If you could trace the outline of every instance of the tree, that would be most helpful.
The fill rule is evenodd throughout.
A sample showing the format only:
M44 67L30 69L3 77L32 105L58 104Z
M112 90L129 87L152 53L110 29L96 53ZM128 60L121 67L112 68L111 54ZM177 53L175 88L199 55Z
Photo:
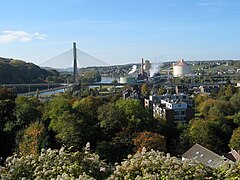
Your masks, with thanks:
M240 125L240 112L237 113L232 116L233 120L233 122L237 124L239 127Z
M209 97L207 94L205 94L199 93L201 94L197 94L194 99L195 106L198 107L206 100L210 98Z
M104 105L98 109L98 120L100 121L100 125L103 130L106 134L106 135L110 136L110 137L114 135L118 132L122 130L128 126L127 118L124 114L124 113L123 109L117 108L115 104L113 103L111 103Z
M236 150L240 150L240 127L238 127L238 128L234 130L230 140L229 147L232 149Z
M235 94L237 90L233 85L229 84L226 89L225 94L227 97L231 97L234 93Z
M222 119L226 116L228 115L232 115L233 113L232 109L229 102L224 101L220 100L208 99L201 103L198 108L202 115L209 119L216 120Z
M10 127L9 129L9 124L13 124L16 120L16 119L13 112L16 104L15 101L16 95L14 95L12 91L6 88L0 88L0 148L0 157L6 158L6 157L12 153L14 146L14 142L15 132L11 131Z
M60 96L53 99L44 105L44 110L43 117L45 120L49 120L50 118L51 123L53 123L58 120L59 117L66 111L72 112L72 105L70 103L69 99L68 99L65 97Z
M240 110L240 93L236 93L234 94L233 94L229 100L231 107L234 111L236 113L238 113Z
M167 93L167 89L165 87L161 86L158 90L157 95L162 95Z
M137 148L137 151L141 152L142 150L142 148L146 148L148 150L152 150L150 149L157 150L165 152L166 150L166 141L165 137L159 134L148 131L144 131L144 132L139 133L133 140L134 143Z
M30 123L36 121L39 117L40 119L42 114L41 109L41 104L39 100L37 98L33 97L27 97L21 96L16 99L16 107L14 113L14 114L16 117L16 121L14 124L15 127L19 129L20 128L22 128L30 124Z
M147 84L145 83L144 83L141 88L141 92L144 97L147 97L149 94L149 89Z
M232 131L231 128L224 123L220 121L199 120L194 120L190 122L188 130L187 130L183 136L183 137L188 138L188 140L190 144L190 146L192 146L196 143L198 143L207 148L213 151L218 152L223 152L223 153L228 151L228 149L227 145L230 139Z
M47 135L46 130L43 123L39 121L38 121L31 123L28 128L25 129L23 135L22 139L19 145L19 151L21 155L37 155L40 153L41 149L46 147L47 143Z
M80 81L86 83L90 83L97 82L101 81L101 75L98 70L90 69L92 70L89 70L85 72L84 71L84 75L80 77Z
M95 148L97 140L99 140L101 135L97 117L98 117L98 113L97 109L102 103L101 98L97 97L88 97L80 100L76 100L73 105L69 103L69 100L61 100L57 106L50 110L50 116L51 120L48 128L54 131L59 142L64 144L68 146L72 146L78 149L82 148L89 141L92 145L93 149Z
M121 109L124 113L123 115L127 118L127 124L128 122L127 128L132 131L135 132L141 132L145 130L147 130L151 131L156 128L152 125L156 122L153 119L153 118L149 109L145 109L139 100L132 99L128 99L126 100L118 100L116 103L116 107Z

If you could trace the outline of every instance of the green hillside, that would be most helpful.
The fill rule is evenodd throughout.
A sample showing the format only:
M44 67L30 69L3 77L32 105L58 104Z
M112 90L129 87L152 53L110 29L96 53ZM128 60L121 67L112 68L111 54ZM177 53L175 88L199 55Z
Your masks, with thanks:
M40 83L44 82L45 79L50 76L56 76L58 72L50 71L43 69L42 69L38 66L32 63L26 63L25 61L12 59L0 58L0 84L19 83Z

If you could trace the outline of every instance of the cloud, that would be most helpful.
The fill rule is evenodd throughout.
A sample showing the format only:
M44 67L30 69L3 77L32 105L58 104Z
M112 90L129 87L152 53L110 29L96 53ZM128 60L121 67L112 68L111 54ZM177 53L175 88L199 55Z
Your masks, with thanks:
M223 1L221 0L205 0L205 1L198 3L197 6L207 7L216 6L222 6L223 5Z
M42 40L46 38L46 36L45 34L41 34L38 32L34 33L30 33L23 31L2 31L0 35L0 44L5 44L15 42L30 42L36 39L38 39Z
M197 6L211 6L215 4L212 3L198 3Z

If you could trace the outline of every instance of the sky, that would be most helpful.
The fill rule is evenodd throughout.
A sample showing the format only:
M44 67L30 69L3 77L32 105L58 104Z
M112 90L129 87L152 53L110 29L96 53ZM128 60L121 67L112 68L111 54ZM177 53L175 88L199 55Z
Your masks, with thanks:
M52 58L72 48L72 43L77 41L77 48L105 62L110 65L140 62L141 58L148 59L152 62L162 62L182 59L191 60L240 59L240 0L0 0L0 57L20 59L40 65Z

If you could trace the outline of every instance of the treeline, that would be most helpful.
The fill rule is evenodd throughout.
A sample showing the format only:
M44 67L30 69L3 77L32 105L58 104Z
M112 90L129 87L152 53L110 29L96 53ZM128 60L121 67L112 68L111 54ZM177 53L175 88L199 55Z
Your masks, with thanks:
M92 67L80 68L79 70L80 74L83 73L83 74L88 71L93 71L91 70L97 71L104 77L117 77L124 76L128 75L128 74L132 69L133 65L137 65L137 66L139 70L141 65L138 63L135 64L118 65L110 66L106 66Z
M110 176L110 179L119 178L131 179L143 177L147 179L158 178L173 179L177 177L194 179L194 177L207 178L234 178L239 177L240 163L226 163L217 169L212 169L191 161L183 162L176 158L155 151L145 152L152 149L167 152L174 149L179 154L194 144L198 143L218 153L226 153L231 148L240 150L239 109L239 90L230 85L221 89L218 94L210 97L206 95L198 95L195 100L199 115L188 124L180 124L174 128L167 127L164 119L153 118L151 110L145 109L140 101L131 99L123 100L120 96L94 97L90 96L85 98L74 97L69 94L58 96L49 101L44 103L33 97L16 97L9 89L0 88L0 155L4 168L0 168L1 173L3 178L15 179L17 177L25 177L29 179L50 177L55 178L91 178L102 179ZM61 150L41 150L45 148L59 149ZM89 149L89 143L91 147L91 153ZM117 166L112 164L121 163ZM65 150L60 148L64 146ZM14 152L16 155L11 156Z
M41 83L46 82L47 78L50 77L55 77L60 76L58 72L54 70L49 70L42 69L38 66L32 63L26 63L25 61L19 60L10 59L0 58L0 84L5 84L24 83Z
M15 152L22 155L33 154L38 154L42 148L59 148L64 144L65 146L80 150L89 142L93 151L100 155L100 157L107 160L112 163L119 162L128 155L135 152L142 147L152 148L165 151L166 147L165 137L161 135L162 128L160 122L152 117L150 110L144 108L139 100L123 100L118 98L121 96L97 97L93 97L79 98L66 95L53 98L51 101L43 103L33 97L17 97L8 89L2 88L0 91L0 148L0 157L5 158Z
M240 93L239 89L234 86L230 84L229 85L221 87L218 93L210 94L212 95L202 94L198 94L195 98L195 102L196 112L196 117L188 124L178 126L179 133L177 137L179 140L179 148L183 152L196 143L198 143L211 150L221 155L227 154L231 149L240 150Z
M240 105L240 94L238 89L231 85L221 88L218 94L211 96L200 94L195 98L197 116L187 124L179 124L174 127L168 127L165 119L152 116L152 110L144 108L141 101L131 99L123 100L120 95L104 97L94 97L90 96L83 98L75 97L67 94L58 96L47 102L42 102L33 97L16 97L10 90L3 88L0 89L0 147L0 157L5 158L15 152L22 154L38 154L42 148L60 148L63 144L67 147L72 147L77 150L80 150L89 142L93 151L100 155L101 158L113 163L119 162L129 154L133 154L144 147L171 153L175 155L180 155L197 142L198 143L215 152L222 155L228 153L230 149L240 150L240 117L239 113ZM144 94L144 87L141 92Z

